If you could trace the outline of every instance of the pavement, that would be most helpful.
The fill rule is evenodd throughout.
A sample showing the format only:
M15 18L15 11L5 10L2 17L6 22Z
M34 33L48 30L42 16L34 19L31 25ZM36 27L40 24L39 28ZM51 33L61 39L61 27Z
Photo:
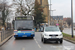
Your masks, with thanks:
M64 28L63 32L67 34L72 35L72 31L71 28ZM75 44L75 41L71 40L68 39L64 37L64 41L65 39L67 41ZM75 30L73 30L73 35L75 35Z
M34 39L26 38L15 39L14 37L13 37L6 42L5 44L0 47L0 50L75 50L75 44L71 43L67 41L63 40L63 43L62 44L54 42L48 42L45 44L41 42L41 33L43 32L36 32L35 35Z
M63 32L67 34L72 35L72 31L71 28L64 28ZM74 33L75 36L75 29L73 33Z

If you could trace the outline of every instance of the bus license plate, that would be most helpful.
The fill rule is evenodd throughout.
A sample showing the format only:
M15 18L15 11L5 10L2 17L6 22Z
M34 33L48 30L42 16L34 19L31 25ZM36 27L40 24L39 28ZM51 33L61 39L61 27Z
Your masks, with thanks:
M25 34L23 37L27 37Z

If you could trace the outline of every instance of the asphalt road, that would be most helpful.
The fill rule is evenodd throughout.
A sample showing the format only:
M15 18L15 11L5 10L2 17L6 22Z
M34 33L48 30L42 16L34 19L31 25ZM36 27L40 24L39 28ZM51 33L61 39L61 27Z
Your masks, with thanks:
M42 33L39 32L37 32L35 33L36 37L35 35L34 39L25 38L21 39L23 38L17 39L16 39L13 37L9 40L2 46L1 45L0 50L75 50L75 44L68 42L64 40L63 39L63 43L62 44L53 42L49 42L45 44L44 45L41 41L41 37L40 34Z

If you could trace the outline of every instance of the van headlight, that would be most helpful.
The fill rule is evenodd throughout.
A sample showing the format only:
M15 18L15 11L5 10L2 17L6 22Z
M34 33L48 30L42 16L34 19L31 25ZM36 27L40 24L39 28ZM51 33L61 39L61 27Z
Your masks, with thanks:
M59 34L59 36L62 36L62 34Z
M49 35L45 34L43 35L47 36Z

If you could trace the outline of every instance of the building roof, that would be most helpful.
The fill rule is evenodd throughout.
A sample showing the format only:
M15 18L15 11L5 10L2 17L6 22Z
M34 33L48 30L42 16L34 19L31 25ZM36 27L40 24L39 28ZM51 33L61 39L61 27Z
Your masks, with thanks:
M63 18L64 22L65 21L69 18Z
M63 16L52 16L50 17L54 20L63 20Z

